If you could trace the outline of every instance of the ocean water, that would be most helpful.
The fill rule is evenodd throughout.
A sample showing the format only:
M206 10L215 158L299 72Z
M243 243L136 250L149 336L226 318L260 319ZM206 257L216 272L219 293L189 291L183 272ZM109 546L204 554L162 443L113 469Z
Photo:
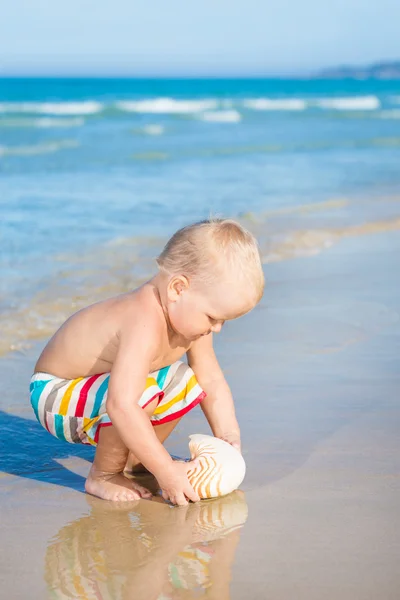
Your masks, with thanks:
M342 207L368 197L370 210L381 197L395 197L400 191L400 82L390 81L226 80L0 79L0 352L21 348L30 340L49 334L73 309L98 298L127 289L151 273L151 258L157 254L164 238L182 224L214 214L246 218L259 225L265 222L265 214L292 215L292 224L303 207ZM300 234L292 244L289 255L310 246L310 238ZM314 237L311 244L318 247L331 241Z

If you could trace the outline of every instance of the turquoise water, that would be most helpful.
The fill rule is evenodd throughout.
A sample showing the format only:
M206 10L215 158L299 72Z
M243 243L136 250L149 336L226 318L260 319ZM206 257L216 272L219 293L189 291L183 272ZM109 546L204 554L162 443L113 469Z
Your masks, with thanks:
M10 314L30 305L33 297L44 290L49 294L55 277L67 269L74 270L78 261L122 240L166 235L182 224L215 213L223 215L240 215L328 200L332 198L396 194L400 187L400 82L380 81L188 80L164 80L0 79L0 271L0 308ZM87 290L94 275L93 261L77 278L67 278L65 286Z

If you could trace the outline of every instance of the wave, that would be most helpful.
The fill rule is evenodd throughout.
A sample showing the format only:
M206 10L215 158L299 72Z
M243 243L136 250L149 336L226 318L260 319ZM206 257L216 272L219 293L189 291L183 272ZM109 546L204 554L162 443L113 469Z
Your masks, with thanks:
M241 114L236 110L222 110L218 111L210 111L202 113L200 118L204 121L211 122L236 123L241 121Z
M297 213L310 213L335 209L340 209L348 206L348 199L338 198L336 199L331 199L323 201L296 205L292 205L269 210L262 213L263 218L267 218L284 215L291 215Z
M34 341L52 335L70 314L92 303L130 290L147 280L154 272L154 263L152 258L163 246L166 240L160 237L152 238L121 238L82 254L58 256L56 260L67 263L69 268L60 270L37 294L28 301L28 305L0 313L0 328L2 332L0 339L0 356L12 351L26 348ZM242 220L258 237L264 263L272 263L312 256L324 251L345 238L358 237L396 231L400 231L400 217L395 217L390 220L374 221L337 228L309 228L297 231L288 231L277 234L271 233L272 229L267 224L270 216L279 216L280 212L291 212L289 208L266 213L264 221L258 222L243 214ZM310 211L343 206L343 200L332 200L320 203L315 207L308 205L293 207L293 211Z
M78 147L80 143L76 140L70 139L72 140L64 140L40 143L40 144L21 146L0 146L0 158L6 156L33 156L37 155L57 152L58 150Z
M166 152L158 151L154 151L152 152L145 152L135 153L132 157L133 160L148 161L162 161L170 159L172 157Z
M310 104L322 108L337 110L375 110L380 108L381 104L379 99L373 95L368 96L338 97L316 99L310 102Z
M277 239L273 240L262 249L262 257L265 264L276 262L317 255L324 250L329 248L344 238L354 237L358 237L395 231L399 231L400 227L400 218L396 218L391 220L368 222L358 225L351 225L340 228L324 229L312 229L294 232L286 234Z
M400 137L383 137L381 138L374 138L370 140L370 144L371 146L389 148L394 147L400 147Z
M132 155L131 158L137 160L149 161L194 159L207 157L234 156L241 156L255 154L313 153L319 153L332 150L378 148L396 148L400 147L400 137L380 137L355 140L350 137L334 140L322 140L310 142L305 142L278 144L247 145L223 146L207 148L200 148L194 147L183 151L175 148L169 152L163 151L140 152ZM200 115L199 118L204 121L204 115Z
M248 109L262 111L301 111L307 109L307 102L303 99L296 98L288 99L290 98L280 99L257 98L255 99L248 99L243 101L243 106Z
M116 112L144 114L175 115L191 115L195 116L206 114L205 121L238 122L240 118L240 110L259 111L289 111L298 112L316 108L341 111L371 111L379 109L381 105L379 98L373 94L363 96L307 98L295 97L271 98L265 97L241 99L232 98L180 99L169 97L146 98L138 100L123 100L106 103L95 100L47 102L0 102L0 114L15 115L49 115L48 120L46 118L34 120L29 124L10 119L8 126L57 127L79 126L84 122L69 120L62 121L62 117L73 117L77 118L107 112L112 114ZM400 101L400 97L391 97L392 102ZM61 117L52 121L50 116Z
M114 104L114 109L126 112L149 114L180 114L207 115L203 120L228 121L240 121L240 108L255 111L303 111L314 108L342 111L372 111L381 108L381 102L377 96L373 95L364 96L305 98L250 98L239 100L233 98L223 99L212 99L198 100L194 99L180 100L172 98L158 98L133 101L119 101Z
M69 115L86 115L95 114L101 112L104 106L102 103L95 101L82 101L80 102L16 102L0 103L0 113L7 113L16 114L20 113L29 114Z
M187 114L203 112L203 111L215 109L218 107L218 103L215 99L203 100L178 100L171 98L154 98L156 99L151 99L136 101L121 101L116 103L115 105L119 110L129 112L157 114Z
M340 97L312 98L279 98L275 99L269 98L259 98L247 99L243 101L243 105L246 109L260 111L303 111L307 109L318 108L337 110L374 110L379 109L381 104L379 99L373 95L367 96Z
M400 119L400 109L393 109L389 110L385 110L378 114L379 118L384 119Z
M165 128L164 125L158 124L148 124L140 127L135 127L135 128L131 130L131 133L135 135L139 135L143 136L144 135L157 136L161 135L165 132Z
M15 128L70 128L84 126L85 121L82 117L69 118L63 118L41 117L39 118L14 118L0 119L0 128L6 127Z
M154 136L158 135L162 135L165 131L165 127L159 124L148 124L141 129L141 132L145 133L145 134Z

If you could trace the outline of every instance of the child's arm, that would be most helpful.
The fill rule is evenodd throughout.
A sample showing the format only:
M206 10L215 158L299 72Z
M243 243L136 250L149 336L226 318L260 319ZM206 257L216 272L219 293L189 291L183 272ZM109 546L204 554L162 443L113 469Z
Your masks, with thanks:
M154 431L149 418L138 403L145 387L151 363L157 351L160 335L156 327L143 320L131 324L120 332L118 349L115 361L111 370L106 408L112 422L125 445L156 478L167 499L176 504L187 504L185 496L191 500L195 501L199 499L189 482L187 476L187 465L174 462L157 437Z
M240 449L240 429L236 417L234 404L231 392L216 357L213 347L212 333L195 341L187 354L189 364L193 370L200 385L207 394L206 398L201 402L201 407L205 415L213 433L217 437L223 439L239 449Z

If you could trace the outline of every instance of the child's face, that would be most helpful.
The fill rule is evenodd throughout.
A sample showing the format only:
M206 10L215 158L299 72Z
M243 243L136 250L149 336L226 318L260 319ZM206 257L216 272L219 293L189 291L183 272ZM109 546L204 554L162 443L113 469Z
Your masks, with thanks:
M248 298L246 291L237 284L219 282L219 283L193 287L185 278L177 278L170 283L168 314L171 326L178 333L187 339L193 341L212 332L219 333L225 321L237 318L251 310L255 306Z

